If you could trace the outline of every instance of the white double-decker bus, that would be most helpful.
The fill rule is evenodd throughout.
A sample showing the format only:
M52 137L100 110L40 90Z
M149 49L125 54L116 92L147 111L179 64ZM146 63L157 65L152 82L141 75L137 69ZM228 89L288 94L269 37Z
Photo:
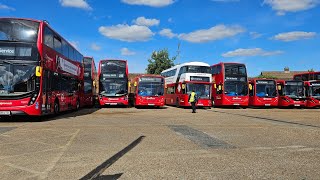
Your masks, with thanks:
M166 87L165 94L165 105L174 105L178 107L182 106L184 107L192 105L188 101L188 97L190 93L194 90L197 94L198 98L197 106L210 107L212 106L211 97L211 88L212 76L210 70L210 65L206 63L200 62L187 62L173 67L168 69L161 72L161 75L165 77L165 83Z

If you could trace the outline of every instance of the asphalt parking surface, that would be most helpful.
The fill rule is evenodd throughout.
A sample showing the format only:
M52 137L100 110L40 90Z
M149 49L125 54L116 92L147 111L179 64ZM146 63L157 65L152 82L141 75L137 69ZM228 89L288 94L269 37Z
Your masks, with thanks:
M98 179L320 179L320 110L316 109L222 109L218 108L206 109L199 109L196 114L192 114L190 109L170 107L159 109L112 108L94 109L82 109L77 112L71 112L55 117L47 117L40 119L21 118L10 121L0 118L0 179L74 179L89 178L90 172Z

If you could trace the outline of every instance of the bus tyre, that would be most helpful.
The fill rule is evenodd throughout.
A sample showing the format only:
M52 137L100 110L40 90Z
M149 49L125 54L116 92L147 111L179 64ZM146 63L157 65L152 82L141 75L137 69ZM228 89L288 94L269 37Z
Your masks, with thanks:
M176 102L176 107L180 107L179 97L178 99L177 97Z
M76 103L76 110L79 110L80 106L80 103L79 98Z
M57 99L54 103L54 114L57 114L55 115L59 114L60 108L59 107L59 103Z

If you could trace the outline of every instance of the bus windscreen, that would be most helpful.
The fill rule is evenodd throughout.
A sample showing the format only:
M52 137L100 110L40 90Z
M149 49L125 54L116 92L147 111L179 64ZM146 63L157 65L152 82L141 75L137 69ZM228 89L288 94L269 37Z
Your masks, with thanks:
M7 19L3 18L5 19L0 19L0 41L6 41L25 42L29 42L36 43L37 41L38 33L39 23L37 22L26 20L11 19Z

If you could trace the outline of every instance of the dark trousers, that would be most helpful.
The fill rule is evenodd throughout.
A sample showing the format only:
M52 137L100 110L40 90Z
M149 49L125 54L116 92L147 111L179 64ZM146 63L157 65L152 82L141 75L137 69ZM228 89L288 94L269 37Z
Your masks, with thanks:
M192 113L196 113L196 102L191 102L192 109Z

